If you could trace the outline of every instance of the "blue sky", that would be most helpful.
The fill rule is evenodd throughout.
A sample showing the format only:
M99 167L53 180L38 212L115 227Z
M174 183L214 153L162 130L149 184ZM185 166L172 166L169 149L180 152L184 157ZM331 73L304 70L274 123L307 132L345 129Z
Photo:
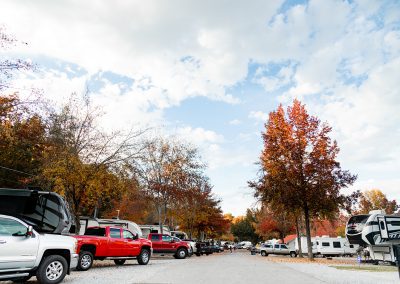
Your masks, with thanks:
M261 132L268 113L280 104L287 105L296 97L304 102L310 112L333 127L332 135L337 141L342 150L339 157L342 167L358 175L358 180L352 189L365 190L379 187L391 198L400 199L400 84L400 1L240 1L112 1L52 1L0 0L0 21L10 33L27 43L2 53L1 57L21 56L37 63L41 71L34 74L19 74L13 85L41 88L45 96L58 106L73 92L82 92L88 85L93 103L103 108L105 114L101 121L102 126L109 130L151 126L161 133L182 137L197 146L208 165L208 172L216 194L221 197L224 211L239 215L256 203L246 182L256 177L257 168L256 163L262 147Z

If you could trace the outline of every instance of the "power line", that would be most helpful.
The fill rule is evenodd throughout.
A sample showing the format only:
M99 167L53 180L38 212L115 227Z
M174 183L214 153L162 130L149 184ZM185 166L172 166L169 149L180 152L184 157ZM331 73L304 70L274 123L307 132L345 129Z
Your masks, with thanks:
M25 172L10 168L2 166L0 166L0 168L11 171L23 174L34 177L36 177L36 175L33 175Z

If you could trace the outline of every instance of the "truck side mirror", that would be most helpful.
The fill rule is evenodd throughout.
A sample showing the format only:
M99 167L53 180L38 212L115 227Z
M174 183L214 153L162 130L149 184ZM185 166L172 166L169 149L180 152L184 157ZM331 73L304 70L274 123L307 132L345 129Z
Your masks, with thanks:
M33 227L32 226L28 226L27 231L25 235L27 236L25 237L31 237L33 234Z

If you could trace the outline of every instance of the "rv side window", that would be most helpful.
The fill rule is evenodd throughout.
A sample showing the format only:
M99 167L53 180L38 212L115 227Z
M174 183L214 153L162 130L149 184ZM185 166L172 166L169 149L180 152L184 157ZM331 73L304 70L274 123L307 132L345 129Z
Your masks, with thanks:
M354 245L350 244L350 248L354 248Z
M287 246L285 245L281 245L282 250L283 249L287 249Z
M316 244L319 245L319 242L317 240Z
M279 249L279 245L277 243L276 245L275 243L274 248Z
M330 243L328 242L322 242L322 246L327 247L331 246L330 245Z
M333 247L336 248L341 248L341 243L339 242L333 242Z
M152 235L151 238L152 241L159 241L159 235Z

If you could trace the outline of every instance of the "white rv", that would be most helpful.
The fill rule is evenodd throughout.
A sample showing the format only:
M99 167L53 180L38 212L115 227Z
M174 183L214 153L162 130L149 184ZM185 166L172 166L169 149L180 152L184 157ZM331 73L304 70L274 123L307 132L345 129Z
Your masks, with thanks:
M345 238L337 237L321 236L323 237L317 237L313 238L313 241L316 245L317 250L317 254L323 256L351 256L355 255L357 250L358 246L357 244L350 244Z
M307 241L307 237L303 236L299 239L301 239L301 253L304 255L308 254L308 248ZM317 246L315 241L314 238L311 238L312 246L312 251L313 255L316 255L317 253ZM294 241L294 248L297 254L300 254L299 250L299 246L297 236ZM291 245L288 246L291 247Z
M393 263L396 262L393 245L400 245L400 216L388 215L382 210L375 210L363 215L356 215L351 217L348 221L346 228L346 236L350 243L351 244L358 244L365 247L368 247L372 259L378 261L388 261Z
M140 228L142 232L144 238L148 238L146 237L151 233L161 233L159 225L139 225ZM171 235L171 232L167 226L163 226L163 234Z
M141 230L139 226L135 223L131 221L126 220L114 219L102 219L86 217L80 217L80 226L81 224L79 235L83 235L88 227L100 227L111 226L122 227L127 229L133 233L138 235L138 237L143 237L143 235Z

